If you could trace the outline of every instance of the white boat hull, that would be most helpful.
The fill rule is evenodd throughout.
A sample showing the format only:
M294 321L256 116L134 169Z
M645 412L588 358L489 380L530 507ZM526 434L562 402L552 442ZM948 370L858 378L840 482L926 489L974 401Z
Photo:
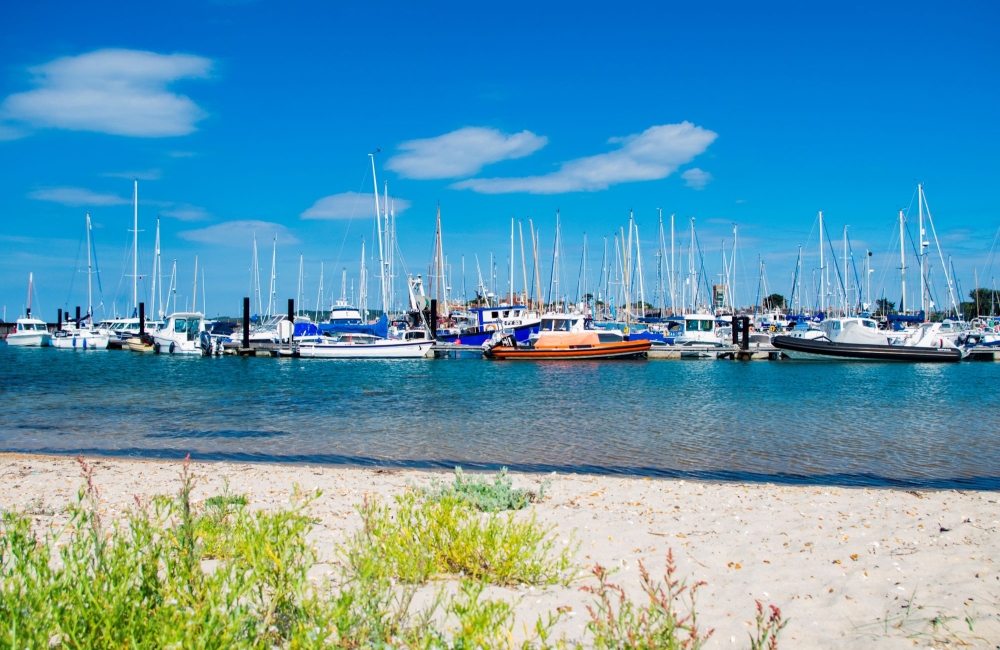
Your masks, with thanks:
M154 336L154 351L161 354L202 354L202 352L199 340L189 341L188 340L176 341L171 339Z
M44 347L50 345L51 337L50 333L40 332L26 332L24 333L12 333L7 336L6 340L8 345L22 347Z
M85 331L80 333L74 333L69 336L53 336L51 340L51 345L58 349L91 350L104 350L108 349L110 336L96 332Z
M431 352L435 341L425 340L413 342L404 341L387 340L371 344L339 343L303 343L298 345L298 355L303 358L352 359L386 359L421 358L427 356Z

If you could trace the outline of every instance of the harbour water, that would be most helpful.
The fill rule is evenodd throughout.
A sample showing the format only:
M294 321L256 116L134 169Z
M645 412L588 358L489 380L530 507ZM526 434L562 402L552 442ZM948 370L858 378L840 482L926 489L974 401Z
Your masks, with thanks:
M1000 363L925 364L695 361L571 362L494 362L473 360L354 361L156 356L122 352L70 352L51 349L18 349L0 345L0 451L182 459L188 453L199 459L417 467L509 468L530 471L591 472L707 479L923 488L1000 489L1000 402L995 399Z

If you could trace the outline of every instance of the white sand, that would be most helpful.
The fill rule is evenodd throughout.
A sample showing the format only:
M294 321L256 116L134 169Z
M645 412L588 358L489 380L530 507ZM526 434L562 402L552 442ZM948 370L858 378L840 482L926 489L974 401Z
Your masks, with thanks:
M541 522L554 525L561 540L574 535L581 545L577 559L584 568L596 563L620 569L616 577L635 597L638 593L638 560L643 559L654 575L662 575L666 548L672 547L682 576L708 583L698 594L699 627L716 629L709 648L746 648L756 599L777 605L791 621L781 636L782 648L943 647L945 643L1000 648L1000 494L993 492L921 491L717 483L580 475L513 475L515 485L530 486L552 478L546 501L533 507ZM232 491L250 494L253 507L270 508L285 505L294 485L306 490L323 489L312 510L321 521L313 535L321 561L333 560L333 548L360 523L352 507L367 494L387 496L449 475L442 473L313 466L213 463L194 463L198 499L220 491L226 478ZM60 522L59 509L76 496L81 480L78 463L69 458L0 454L0 508L31 506L34 511L55 510L57 515L36 515L39 527ZM115 516L134 503L134 497L177 492L181 463L93 459L105 511ZM591 596L580 591L582 580L570 587L525 590L491 589L488 595L520 599L518 613L526 622L539 613L562 607L572 608L558 629L572 639L581 638Z

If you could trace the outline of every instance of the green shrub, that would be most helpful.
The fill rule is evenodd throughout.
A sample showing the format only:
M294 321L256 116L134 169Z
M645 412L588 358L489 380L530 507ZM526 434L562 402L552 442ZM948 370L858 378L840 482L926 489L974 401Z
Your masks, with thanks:
M537 491L521 488L513 488L511 479L508 475L506 467L502 468L491 483L485 478L477 475L467 476L460 467L455 467L455 479L451 484L441 485L435 483L431 488L422 490L422 494L433 501L448 498L463 501L482 512L494 512L523 509L531 503L541 501L547 488L551 484L549 480L544 481Z
M557 551L557 542L552 535L552 527L544 527L537 522L533 513L526 519L518 521L513 515L493 514L482 515L465 501L452 496L443 496L435 500L422 500L412 492L395 498L395 508L376 500L367 500L358 508L364 525L349 542L346 552L347 565L360 572L371 563L384 575L408 583L421 583L433 577L461 575L499 585L530 584L567 584L574 576L572 559L577 545L567 542Z

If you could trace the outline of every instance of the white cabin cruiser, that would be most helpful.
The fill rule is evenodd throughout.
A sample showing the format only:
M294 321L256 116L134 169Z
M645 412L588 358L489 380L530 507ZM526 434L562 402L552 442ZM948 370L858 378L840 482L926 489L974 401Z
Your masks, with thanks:
M197 312L178 312L168 316L163 326L152 333L154 352L162 353L203 354L200 341L201 333L207 328L204 314Z
M790 359L823 360L909 361L916 362L952 362L961 360L962 352L954 347L947 348L923 346L892 345L886 332L879 330L876 321L869 318L845 317L824 320L820 325L820 335L816 337L794 336L777 336L771 341Z
M298 355L303 358L354 359L387 359L418 358L427 357L436 342L424 331L420 330L406 331L403 339L386 339L363 333L347 333L324 336L319 340L303 341L297 345Z
M706 313L697 313L693 314L685 314L682 332L674 337L674 346L682 346L699 345L721 347L725 345L716 330L714 314Z
M51 337L45 322L31 317L17 318L15 329L6 336L7 345L25 347L42 347L50 345Z

